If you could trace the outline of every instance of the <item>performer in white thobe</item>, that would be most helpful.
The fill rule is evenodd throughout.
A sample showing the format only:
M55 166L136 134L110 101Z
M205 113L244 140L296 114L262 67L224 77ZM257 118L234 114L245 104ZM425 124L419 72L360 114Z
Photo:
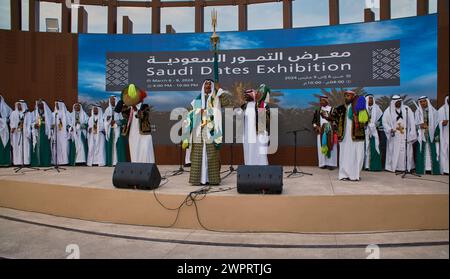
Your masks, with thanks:
M52 156L51 146L52 138L52 124L53 126L52 112L50 108L44 100L40 99L35 102L35 109L33 113L33 119L32 128L33 140L32 138L33 145L31 159L31 165L34 167L47 167L51 166Z
M106 161L105 138L105 130L103 114L101 107L95 105L91 110L91 115L88 122L88 152L87 165L89 166L96 165L101 166L105 166Z
M363 167L364 161L364 146L365 132L364 128L365 124L360 116L360 112L366 114L368 120L364 97L357 97L354 91L345 91L344 96L345 100L345 104L337 107L332 114L332 118L336 121L340 151L339 158L339 179L341 180L360 181L360 173Z
M87 162L87 154L88 150L87 139L87 129L89 117L85 111L80 103L75 103L72 110L71 114L70 135L71 136L70 157L71 164L74 165Z
M380 107L375 103L375 97L371 94L367 94L366 97L367 109L369 116L369 122L366 128L365 133L365 169L372 171L381 171L382 169L381 155L380 146L380 142L378 132L378 127L382 124L381 118L382 120L383 113Z
M328 96L320 96L320 108L314 112L313 122L312 122L314 131L317 133L317 144L318 162L320 168L327 168L331 171L337 167L337 142L335 142L335 131L333 130L332 123L329 122L332 109L328 102Z
M31 154L31 140L32 136L31 127L33 120L32 114L28 110L27 105L23 99L15 103L15 110L11 113L10 117L11 139L11 143L13 150L13 165L26 165L30 164Z
M108 100L108 106L105 111L104 116L105 131L106 141L106 165L111 166L115 166L119 162L125 162L126 160L125 142L124 138L121 134L121 128L123 117L121 112L116 112L116 107L118 100L115 96L111 96Z
M55 102L55 106L53 114L53 120L55 123L53 123L52 151L52 163L56 165L56 156L58 165L67 165L69 162L69 145L70 135L69 131L71 120L70 114L67 110L66 105L61 101ZM57 130L55 134L55 129ZM56 124L56 127L54 125Z
M267 102L260 93L252 89L245 91L246 104L242 105L242 109L244 114L243 141L244 161L245 165L268 165L268 157L267 159L269 135L267 126L269 119L268 113L269 113Z
M439 160L439 133L437 129L439 126L437 110L432 106L430 101L427 96L423 96L418 99L419 105L416 105L417 108L415 112L415 121L417 132L417 141L415 159L416 171L417 174L425 174L426 171L430 171L434 175L441 175Z
M202 86L201 92L191 103L192 108L183 124L183 149L187 148L191 143L191 165L189 182L193 185L203 185L207 184L214 185L219 185L221 180L220 177L220 165L219 152L222 142L222 124L221 97L224 92L219 86L214 84L213 80L205 80Z
M438 110L438 117L440 133L440 165L442 173L449 174L449 98L450 97L446 96L444 105Z
M135 106L132 106L131 109L130 116L128 120L129 131L129 135L128 139L129 145L131 162L150 163L155 163L155 161L151 131L150 117L150 113L149 106L141 102Z
M0 94L0 166L9 166L11 163L11 146L9 125L9 118L12 110L6 103L3 97Z
M414 115L411 109L403 105L401 97L397 95L392 97L390 106L385 110L382 118L384 130L387 138L386 159L385 169L392 172L399 171L409 171L414 168L413 144L417 139L417 135L415 125ZM406 161L406 154L407 156L407 164Z

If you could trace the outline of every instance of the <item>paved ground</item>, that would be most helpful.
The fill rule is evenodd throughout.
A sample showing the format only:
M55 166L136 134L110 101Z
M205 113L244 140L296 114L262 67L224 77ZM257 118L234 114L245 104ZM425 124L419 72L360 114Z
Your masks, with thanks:
M409 175L404 179L399 175L387 172L369 172L363 171L361 175L362 180L358 182L338 181L338 170L329 171L314 167L301 167L302 171L313 173L313 176L305 176L293 178L284 178L283 195L367 195L420 194L449 194L449 177L442 175L436 176L426 175L420 178ZM65 167L68 169L59 173L52 171L35 171L14 173L13 168L0 168L0 181L5 180L23 181L41 183L100 188L113 188L112 179L113 167ZM189 173L185 173L181 175L169 177L169 181L156 191L167 193L185 194L199 189L199 186L192 186L188 185ZM233 188L228 191L212 194L217 195L236 195L236 172L222 180L221 189ZM178 166L158 166L162 176L169 175L173 170L177 170ZM223 171L228 170L228 166L222 166ZM285 166L285 172L293 168Z
M378 256L382 258L449 258L449 231L428 231L340 234L279 234L257 233L222 233L197 230L166 229L150 227L122 225L92 222L58 217L3 208L0 208L0 257L7 258L64 258L76 256L79 250L79 258L175 258L180 259L203 258L364 258L371 256ZM379 245L373 249L366 245Z

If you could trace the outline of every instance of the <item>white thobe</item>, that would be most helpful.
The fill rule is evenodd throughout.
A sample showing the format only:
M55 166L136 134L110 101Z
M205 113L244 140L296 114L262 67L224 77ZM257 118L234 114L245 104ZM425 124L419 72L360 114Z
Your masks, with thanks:
M201 176L201 180L200 180L202 184L206 184L209 181L208 176L208 161L206 148L206 144L205 142L203 143L202 158Z
M348 116L348 111L352 106L348 106L346 114L346 123L344 132L344 136L343 140L339 144L340 148L339 163L339 179L349 178L351 180L360 180L360 173L363 167L364 161L364 141L354 141L352 138L352 120Z
M267 151L268 135L266 130L260 133L256 132L258 122L255 109L255 102L253 101L247 103L246 109L244 113L245 117L244 120L243 141L244 161L245 165L268 165ZM265 115L261 115L258 117L265 117Z
M370 168L370 161L371 155L370 144L370 140L373 136L375 143L375 147L376 151L380 156L379 141L379 137L377 127L377 123L382 117L383 113L377 105L367 106L368 113L369 111L370 120L365 130L365 153L366 151L365 158L365 168L368 169Z
M439 151L439 142L434 142L434 133L435 129L438 125L438 117L437 112L434 108L430 108L425 111L420 107L415 111L415 123L418 127L418 137L419 145L422 149L422 145L425 144L424 148L425 154L424 153L425 163L425 171L431 171L432 169L431 147L426 134L427 132L431 141L435 143L435 147L437 152ZM430 130L421 129L419 125L423 123L423 117L425 117L420 115L428 112L428 119L429 123ZM430 102L428 106L431 106ZM439 157L439 152L437 155Z
M72 140L74 140L75 147L76 151L76 155L75 162L78 163L85 163L86 161L86 157L84 144L82 138L82 134L86 137L85 132L86 134L86 129L81 129L81 125L78 123L76 126L72 128Z
M104 126L101 125L102 121L98 118L97 132L94 131L93 126L94 121L92 119L89 121L89 125L88 129L92 129L90 133L88 131L88 152L87 165L89 166L96 165L101 166L105 166L106 162L105 136L104 133Z
M138 111L132 111L130 128L129 129L129 142L130 154L131 162L150 163L155 163L154 152L153 148L152 135L144 135L140 134L139 124L139 120L136 116Z
M445 126L442 125L442 122L449 119L449 107L447 103L447 97L445 101L445 104L440 108L438 112L438 116L440 132L440 148L439 150L440 154L440 158L439 156L440 162L441 172L448 174L449 172L449 127L450 123L449 123Z
M61 112L59 113L53 113L53 121L56 117L56 127L53 128L56 129L56 133L53 131L52 148L52 164L56 164L55 158L57 155L57 160L59 165L64 165L69 163L69 141L70 135L67 130L67 126L70 121L69 119L65 119ZM60 128L60 119L62 123Z
M393 127L391 119L391 114L388 107L383 116L383 125L387 139L386 158L385 169L392 172L399 171L405 171L406 168L409 172L415 166L413 152L413 143L417 137L415 131L415 124L413 114L409 108L407 115L405 110L403 110L403 118L397 120ZM396 129L399 125L404 128L403 134ZM394 136L392 138L391 131L392 129L396 131ZM406 143L406 136L408 132L408 143ZM406 165L406 154L408 158L407 168ZM406 116L408 122L408 130L406 124Z
M30 159L31 135L31 131L32 115L28 112L24 114L19 112L15 110L11 113L10 118L10 129L15 128L15 131L11 135L11 143L13 150L13 165L26 165L30 164ZM23 118L23 129L17 129L21 118Z
M12 111L10 107L5 103L3 98L0 94L0 140L1 140L0 144L2 144L4 148L10 140L10 133L8 125L8 120L10 115Z
M324 166L336 167L337 165L337 144L335 143L334 142L332 150L330 153L330 158L329 158L324 154L321 151L321 145L322 139L320 134L318 134L317 137L317 148L319 167L326 167ZM328 121L320 115L320 126L321 128L323 124L328 123ZM321 110L326 110L324 111L330 112L332 107L328 106L326 107L322 107Z
M118 124L123 118L121 114L121 113L114 112L113 108L109 108L105 111L104 115L104 119L106 138L107 141L113 140L112 149L112 165L114 166L116 165L118 160L117 155L117 142L121 134L121 128ZM111 126L111 122L113 119L114 116L115 125ZM113 131L113 135L111 132L111 127ZM108 119L109 116L109 121Z

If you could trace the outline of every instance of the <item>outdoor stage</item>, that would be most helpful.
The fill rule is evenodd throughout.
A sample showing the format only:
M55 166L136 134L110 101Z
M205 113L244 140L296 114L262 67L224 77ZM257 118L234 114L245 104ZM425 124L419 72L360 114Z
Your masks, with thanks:
M188 194L201 188L188 185L188 172L178 176L169 177L169 181L154 192L150 191L115 189L112 184L113 167L69 167L59 174L54 171L33 171L15 174L12 168L0 168L0 207L4 207L92 221L151 226L170 226L179 216L173 227L178 228L201 229L200 220L205 229L224 231L299 232L323 232L390 231L431 229L448 229L449 217L449 191L448 176L433 176L427 175L421 178L412 177L403 179L399 176L386 172L376 173L362 172L362 182L347 182L337 180L338 170L330 171L312 167L302 167L302 171L311 172L315 175L284 179L283 193L279 195L250 195L238 194L236 188L236 174L227 177L220 186L212 187L211 191L223 191L197 196L196 206L190 202L179 210L167 210L158 203L155 196L168 208L176 208L183 202ZM176 170L177 166L158 166L162 176ZM285 172L293 167L284 167ZM229 166L222 166L224 172Z

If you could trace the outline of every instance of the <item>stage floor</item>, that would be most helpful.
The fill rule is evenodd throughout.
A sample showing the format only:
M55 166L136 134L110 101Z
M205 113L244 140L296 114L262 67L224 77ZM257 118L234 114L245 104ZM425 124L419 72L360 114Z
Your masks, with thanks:
M221 186L213 186L207 195L188 195L192 192L202 188L188 184L189 172L176 176L169 176L178 166L158 166L162 176L168 176L168 182L154 191L147 191L128 189L116 189L112 184L113 167L69 167L58 174L55 170L45 171L27 171L15 173L13 168L0 168L0 207L9 208L71 218L110 223L191 229L203 229L232 232L346 232L391 231L448 229L449 217L449 191L448 176L432 176L414 177L409 175L404 179L389 172L362 172L362 180L358 182L338 181L338 170L323 170L316 167L302 167L300 170L314 174L295 177L285 178L282 195L237 194L236 183L237 176L235 172L223 180ZM285 172L293 167L284 167ZM229 166L222 166L224 172Z
M315 167L301 167L301 171L312 173L312 176L306 175L288 178L284 175L283 195L298 196L312 196L325 195L329 196L340 195L397 195L420 194L449 194L449 177L443 175L439 176L425 175L421 177L417 177L410 175L403 179L398 175L388 172L371 172L363 171L361 175L362 179L358 182L344 181L338 180L338 170L325 170ZM24 172L14 173L13 168L0 168L0 181L5 180L31 183L41 183L57 185L74 186L92 188L113 189L112 179L113 167L68 167L59 173L54 170L46 171L30 171L24 168ZM170 176L173 170L178 170L177 166L164 165L158 166L161 176L167 176L169 181L157 190L157 192L172 194L186 194L201 188L198 186L193 186L188 183L189 173L185 173L175 176ZM220 186L214 186L213 189L223 189L228 191L213 193L210 195L237 195L236 184L237 176L235 172L223 180ZM284 171L292 170L292 167L284 167ZM228 166L222 166L222 171L228 170ZM223 172L222 177L227 174Z

